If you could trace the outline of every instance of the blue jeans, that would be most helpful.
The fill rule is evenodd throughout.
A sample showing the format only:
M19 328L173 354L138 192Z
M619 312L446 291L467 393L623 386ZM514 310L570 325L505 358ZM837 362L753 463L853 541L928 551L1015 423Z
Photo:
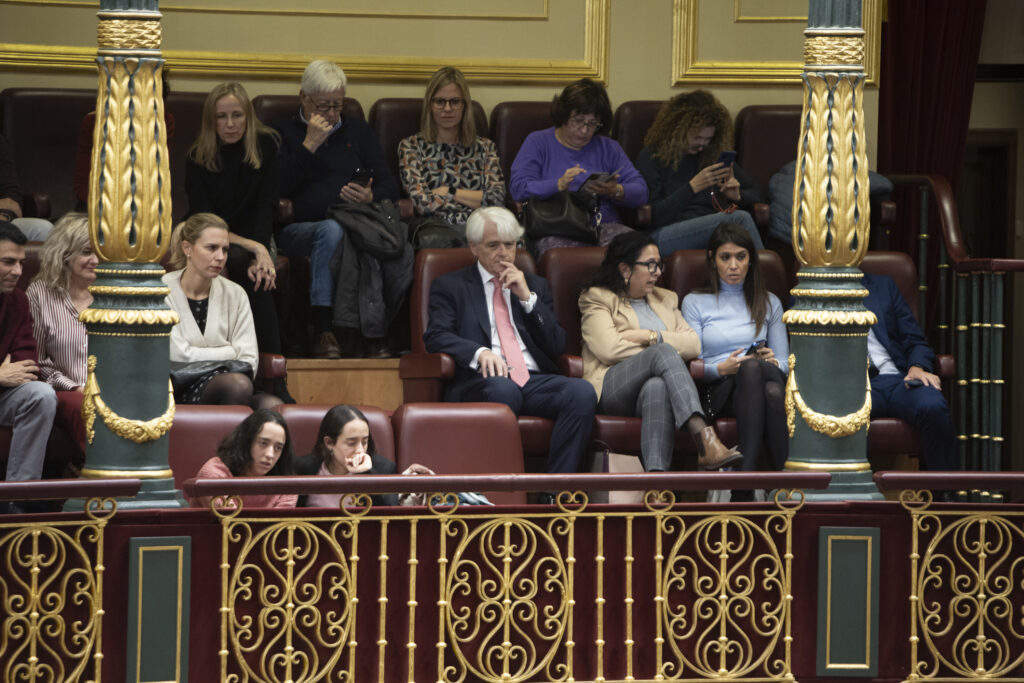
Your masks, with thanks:
M662 258L666 258L673 252L680 249L706 249L712 232L720 223L727 222L737 223L749 233L757 249L762 250L764 246L754 220L747 211L737 210L730 214L715 213L674 223L651 231L651 236L656 240Z
M291 259L309 258L311 275L310 298L311 305L331 307L335 286L330 270L330 261L343 235L342 226L332 219L326 219L321 221L293 223L281 228L275 237L277 245L283 253Z

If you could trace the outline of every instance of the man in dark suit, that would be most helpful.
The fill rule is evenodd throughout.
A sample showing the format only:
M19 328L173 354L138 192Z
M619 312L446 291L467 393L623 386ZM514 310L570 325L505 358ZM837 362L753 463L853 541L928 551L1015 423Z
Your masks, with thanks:
M516 247L523 230L512 213L500 206L474 210L467 222L467 240L477 263L434 280L429 299L429 323L423 338L428 351L450 354L456 362L455 376L446 389L447 400L495 402L507 404L517 416L522 413L554 419L548 459L548 472L576 472L589 439L597 400L592 385L580 378L568 378L558 373L555 359L565 350L565 333L556 320L549 287L543 278L521 272L514 264Z
M862 282L869 292L863 304L878 317L868 336L868 354L871 361L872 417L893 417L902 419L918 430L921 446L920 469L945 471L959 469L954 448L954 435L949 406L942 392L939 377L933 373L935 357L903 296L892 279L885 276L865 274Z

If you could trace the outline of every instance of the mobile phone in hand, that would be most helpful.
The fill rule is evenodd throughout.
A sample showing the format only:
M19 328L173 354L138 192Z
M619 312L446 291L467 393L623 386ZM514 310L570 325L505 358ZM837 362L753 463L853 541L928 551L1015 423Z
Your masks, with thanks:
M720 164L724 164L725 166L729 166L735 161L736 157L736 152L731 150L722 151L716 163Z
M360 167L355 170L350 180L352 182L360 185L366 188L373 176L374 169L370 168L364 168Z
M751 355L756 353L758 349L763 348L766 344L766 340L756 340L748 347L744 355Z
M924 383L921 379L913 378L914 379L905 380L904 383L906 387L911 388L921 387Z

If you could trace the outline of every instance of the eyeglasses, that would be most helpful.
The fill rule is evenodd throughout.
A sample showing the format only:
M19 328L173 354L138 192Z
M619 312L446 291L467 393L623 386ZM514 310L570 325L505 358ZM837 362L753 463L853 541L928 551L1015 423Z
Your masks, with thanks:
M331 111L342 111L343 107L343 102L317 102L314 100L311 101L316 111L320 113L328 113Z
M462 98L452 98L448 99L439 97L431 98L431 104L435 109L442 110L447 106L451 107L451 109L456 110L462 109L465 105L466 101Z
M479 245L489 252L493 252L504 247L505 250L512 251L524 248L525 244L523 240L517 240L519 241L511 242L496 241L484 243Z
M664 261L658 260L650 260L648 261L642 261L634 262L634 266L645 266L651 275L659 271L663 271L665 266Z
M590 129L596 132L602 128L603 124L596 120L588 120L581 116L575 116L569 119L569 123L576 129Z

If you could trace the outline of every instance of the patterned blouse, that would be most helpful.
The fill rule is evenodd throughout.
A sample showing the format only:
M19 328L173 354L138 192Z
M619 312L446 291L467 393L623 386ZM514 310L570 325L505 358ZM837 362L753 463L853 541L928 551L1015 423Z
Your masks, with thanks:
M502 206L505 199L505 186L495 145L491 140L479 137L467 148L456 144L427 141L418 133L402 140L398 148L401 182L414 203L417 214L425 216L435 215L453 224L465 223L473 209L458 202L450 195L446 197L434 195L432 191L440 186L449 185L456 189L483 190L482 206Z
M34 281L26 291L29 300L33 319L33 328L38 354L40 372L39 379L48 383L57 391L71 391L86 384L88 348L86 327L78 318L78 311L67 292L53 292L40 281Z

